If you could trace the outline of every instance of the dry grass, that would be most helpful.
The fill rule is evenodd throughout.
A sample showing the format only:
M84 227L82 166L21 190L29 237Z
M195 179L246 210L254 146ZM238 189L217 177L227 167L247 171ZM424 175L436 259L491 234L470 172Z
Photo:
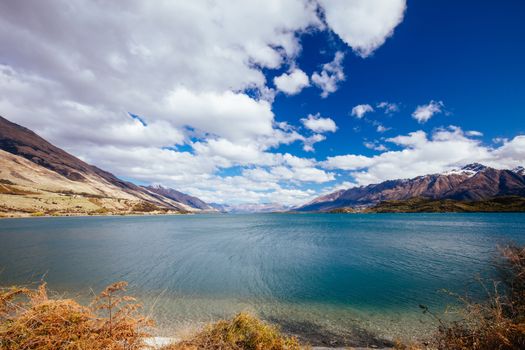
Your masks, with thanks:
M150 335L145 331L154 325L152 321L140 315L139 310L140 306L133 297L124 295L127 283L119 282L109 286L96 297L89 306L84 306L71 299L55 299L48 297L45 283L36 289L14 287L0 290L0 350L26 350L35 349L52 350L56 349L73 350L131 350L147 348L143 340ZM230 320L222 320L208 326L190 339L164 348L163 350L195 350L199 349L222 350L295 350L302 349L295 338L283 336L276 327L265 323L253 316L243 313Z
M500 249L501 256L498 265L501 278L500 282L492 282L489 288L481 279L481 285L486 293L486 298L482 301L474 301L466 297L454 295L463 305L459 308L453 309L455 321L446 322L423 306L424 312L437 319L439 323L438 331L428 345L408 345L398 344L396 348L401 349L422 349L427 348L445 350L502 350L525 349L525 247L509 246Z
M50 350L54 349L89 350L101 349L118 350L130 350L143 348L143 338L148 335L143 331L153 325L150 320L141 316L137 311L139 307L133 298L123 295L126 286L126 282L119 282L108 287L97 297L89 307L83 306L70 299L52 299L48 297L45 284L41 285L36 291L25 288L8 288L0 291L0 348L7 350L37 349Z
M0 185L0 192L1 194L14 195L33 195L38 194L37 192L25 190L16 187L9 184L4 183L7 181L11 182L8 180L4 180Z
M119 282L108 287L87 306L83 306L71 299L49 299L45 284L36 289L16 288L0 289L0 349L11 350L41 349L90 350L106 349L113 350L128 350L143 349L147 329L153 326L152 321L140 315L139 306L133 298L125 295L126 282ZM414 350L427 348L445 350L490 350L525 349L525 247L509 246L501 249L501 258L499 262L501 281L492 283L490 288L482 284L488 297L481 302L455 295L464 304L455 310L455 321L445 322L423 306L424 312L436 318L440 325L434 337L427 344L396 344L397 349ZM268 324L246 313L242 313L229 320L222 320L208 326L189 339L162 349L167 350L297 350L302 348L296 338L283 335L277 327Z
M303 349L299 344L296 338L283 336L275 326L267 324L255 317L245 313L240 313L231 320L222 320L210 325L190 339L164 348L163 350L249 350L296 350Z

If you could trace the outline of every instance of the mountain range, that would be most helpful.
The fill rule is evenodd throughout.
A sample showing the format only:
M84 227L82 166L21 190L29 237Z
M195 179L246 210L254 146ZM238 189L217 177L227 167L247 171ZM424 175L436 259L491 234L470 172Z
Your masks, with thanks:
M294 207L276 203L256 203L234 204L220 204L212 203L210 205L221 212L226 213L267 213L282 212L286 212L292 209Z
M210 211L217 211L201 200L178 191L160 186L143 187L120 179L111 173L83 161L50 143L30 130L0 117L0 215L70 215L93 214L118 214L164 212L180 213Z
M512 196L525 197L525 171L523 167L519 167L512 170L500 170L475 163L457 169L443 173L420 176L410 179L389 180L381 183L341 190L319 197L304 205L293 209L299 212L325 212L337 210L343 208L370 208L386 201L406 201L416 198L435 201L446 200L469 202L483 201L504 196Z
M395 212L404 211L475 211L479 208L484 211L508 209L514 211L523 207L525 192L525 170L522 166L511 170L500 170L476 163L443 173L420 176L410 179L389 180L381 183L341 190L321 196L306 204L292 209L279 203L230 205L226 204L209 204L196 197L160 185L140 186L120 179L111 173L89 164L53 145L32 131L0 117L0 216L55 215L129 214L138 213L189 213L212 212L344 212L367 211Z

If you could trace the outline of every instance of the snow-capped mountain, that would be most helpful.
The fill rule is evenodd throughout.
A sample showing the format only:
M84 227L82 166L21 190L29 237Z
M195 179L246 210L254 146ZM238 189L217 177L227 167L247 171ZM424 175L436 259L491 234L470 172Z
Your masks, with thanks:
M441 173L441 175L466 175L470 177L487 168L487 167L481 164L477 163L472 163L458 169L452 169L452 170Z
M438 174L433 174L421 176L411 179L391 180L376 184L348 189L320 197L302 206L294 209L298 211L326 211L343 207L356 207L371 206L385 200L404 200L417 197L432 199L449 199L473 201L509 195L525 196L525 175L523 167L519 167L513 170L499 170L476 163L472 163L458 169Z
M519 166L515 168L512 171L517 174L523 176L525 176L525 168L523 166Z

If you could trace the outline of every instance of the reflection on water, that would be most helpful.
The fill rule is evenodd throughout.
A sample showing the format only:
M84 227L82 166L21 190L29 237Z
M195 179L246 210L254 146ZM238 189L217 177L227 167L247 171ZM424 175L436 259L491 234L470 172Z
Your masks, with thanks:
M104 286L118 280L130 281L131 291L142 299L161 325L161 330L185 329L199 323L230 315L239 310L252 310L267 319L279 322L284 328L297 333L313 333L319 329L346 337L352 337L369 332L390 338L405 333L407 327L417 333L426 328L417 305L424 304L439 309L451 300L436 290L444 288L461 293L477 274L489 275L496 244L511 241L525 243L525 214L313 214L299 215L265 214L261 215L208 215L141 217L106 217L9 219L0 221L0 283L4 285L39 280L43 274L51 289L86 298L90 289L99 290Z

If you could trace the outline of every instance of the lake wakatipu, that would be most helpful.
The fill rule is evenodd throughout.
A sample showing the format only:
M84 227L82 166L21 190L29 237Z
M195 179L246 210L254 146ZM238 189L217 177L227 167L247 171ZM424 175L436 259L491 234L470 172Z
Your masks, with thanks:
M319 342L323 336L339 339L366 337L388 338L414 336L432 326L432 320L418 307L422 303L438 313L455 300L441 289L462 293L476 285L476 276L491 277L498 244L510 242L525 243L525 214L300 214L192 215L113 217L81 217L0 219L0 285L23 284L45 280L50 289L67 296L87 299L110 283L122 280L129 282L129 292L143 302L146 313L151 314L159 326L159 334L173 335L201 324L245 310L253 312L264 319L280 324L284 329Z

